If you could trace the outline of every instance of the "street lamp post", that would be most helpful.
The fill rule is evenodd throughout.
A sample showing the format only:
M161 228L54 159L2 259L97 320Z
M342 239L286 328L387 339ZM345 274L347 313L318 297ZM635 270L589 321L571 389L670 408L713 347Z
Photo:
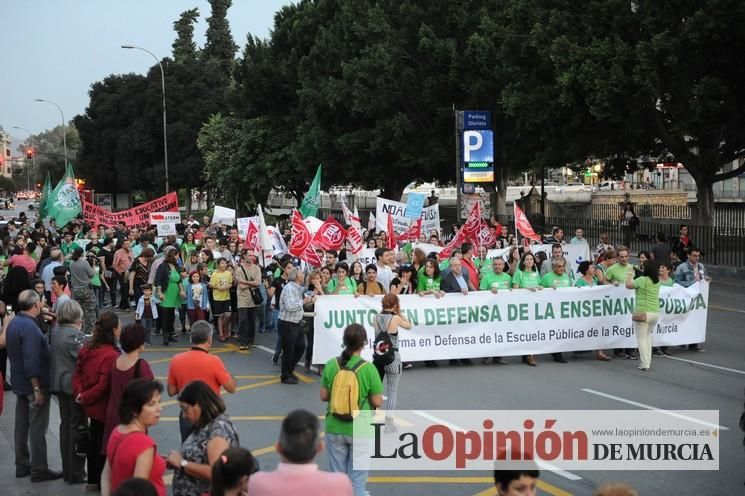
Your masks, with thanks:
M54 105L59 111L61 115L62 122L63 136L63 145L65 161L65 167L67 167L68 161L67 149L66 144L66 128L64 114L60 106L56 103L50 100L44 99L38 99L38 98L34 101L39 102L48 103Z
M31 131L25 128L17 126L13 126L13 129L16 129L26 131L29 135L31 146L33 150L32 159L32 165L35 172L36 172L36 150L34 145L33 134ZM28 165L28 161L26 166L27 180L27 191L31 191L30 184L30 177Z
M126 49L137 49L148 53L155 59L160 69L161 74L162 90L163 121L163 134L164 156L164 165L165 181L166 195L169 191L168 159L167 134L166 102L165 83L164 70L161 61L153 52L141 47L127 44L128 45L121 45L121 48Z

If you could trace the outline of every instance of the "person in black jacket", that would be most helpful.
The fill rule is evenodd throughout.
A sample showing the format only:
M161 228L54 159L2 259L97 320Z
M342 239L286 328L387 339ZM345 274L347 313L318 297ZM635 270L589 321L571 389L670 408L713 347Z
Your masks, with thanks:
M442 277L441 285L440 289L447 293L461 293L466 296L469 291L476 291L470 281L468 271L462 265L461 258L454 256L449 259L449 270ZM466 365L473 365L472 359L452 359L448 362L452 365L457 365L460 363Z

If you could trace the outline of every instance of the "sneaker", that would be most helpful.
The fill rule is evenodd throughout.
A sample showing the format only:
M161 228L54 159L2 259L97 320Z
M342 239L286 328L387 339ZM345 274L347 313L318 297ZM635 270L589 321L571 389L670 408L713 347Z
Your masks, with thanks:
M626 359L633 360L637 360L639 359L638 354L634 353L629 353L631 354L626 354Z
M239 350L242 351L248 350L248 346L246 345L239 345Z
M281 380L282 384L288 384L295 385L299 383L298 379L294 377L288 377L290 378L283 379Z
M405 370L413 369L414 368L414 364L410 362L404 362L403 367L404 371Z
M256 348L257 346L256 344L252 343L251 343L246 346L249 348Z

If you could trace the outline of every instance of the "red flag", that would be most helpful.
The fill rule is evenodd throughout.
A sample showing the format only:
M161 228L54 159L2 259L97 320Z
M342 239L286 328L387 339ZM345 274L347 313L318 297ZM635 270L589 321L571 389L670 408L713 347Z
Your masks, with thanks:
M288 250L290 254L303 260L315 267L320 267L323 263L311 245L312 238L310 232L304 222L301 214L295 209L292 215L292 229L291 227L292 236Z
M259 235L259 231L257 225L253 222L249 222L247 231L245 244L245 248L251 251L260 250Z
M359 230L355 226L350 226L346 233L347 235L347 239L350 244L350 251L355 255L362 251L364 245L362 237Z
M534 231L530 223L522 209L518 205L516 201L514 204L514 211L515 223L516 231L518 232L525 238L540 242L540 238Z
M325 250L340 250L343 246L346 235L346 231L340 223L334 218L330 216L323 223L313 239L312 244Z
M463 227L457 231L457 232L453 237L438 255L439 259L449 258L455 249L460 249L462 245L466 240L466 236Z
M496 239L495 235L491 232L490 228L487 224L482 222L479 230L475 238L475 246L485 246L488 248L492 248L496 243Z
M392 214L388 213L387 228L386 247L390 250L395 249L396 245L396 235L393 223Z
M300 257L310 245L312 238L306 225L303 223L302 216L297 210L294 210L292 215L291 236L290 244L288 249L290 254L296 257Z
M422 228L421 230L422 222L421 218L419 218L409 226L409 228L403 233L398 236L398 241L418 241L421 234Z
M461 229L464 232L465 240L475 239L478 234L480 228L481 222L481 206L480 202L476 202L473 207L469 215Z

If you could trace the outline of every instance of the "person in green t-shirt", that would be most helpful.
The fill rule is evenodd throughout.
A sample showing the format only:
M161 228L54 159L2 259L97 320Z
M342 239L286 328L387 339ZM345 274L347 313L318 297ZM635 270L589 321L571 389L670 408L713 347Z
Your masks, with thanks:
M368 342L366 330L360 324L350 324L344 331L343 341L345 348L340 357L331 358L326 364L322 373L320 396L321 401L328 402L325 425L326 439L326 450L331 472L346 473L352 482L355 494L366 494L368 470L353 470L353 458L361 443L358 439L353 443L354 427L352 421L344 421L337 418L330 412L331 396L334 379L340 369L340 365L347 368L352 368L362 359L360 355ZM366 362L355 371L359 386L358 404L360 411L360 417L372 419L372 411L383 404L383 396L384 388L377 369L372 363ZM356 451L353 444L357 444Z
M550 261L552 267L552 271L544 275L541 280L541 285L545 288L554 288L552 289L572 287L572 282L566 272L566 264L563 258L552 258Z
M420 270L417 277L417 293L421 296L432 294L437 298L439 298L445 294L440 288L441 280L440 269L436 260L432 259L427 259L424 266L423 270Z
M578 272L582 275L576 281L574 285L576 287L590 287L599 285L599 280L596 274L596 267L589 261L586 260L581 262L578 266Z
M629 272L633 278L634 272L634 267L629 262L629 251L625 248L620 248L617 253L617 257L618 261L607 269L605 273L605 278L609 284L613 284L617 286L625 283Z
M536 264L535 257L531 251L524 253L512 278L512 287L515 289L529 289L535 291L543 289L540 284L541 280ZM522 361L530 366L536 366L537 364L534 355L523 355Z
M540 274L537 269L535 257L531 252L527 252L522 255L518 268L512 278L512 287L515 289L519 289L542 290Z
M344 262L340 262L336 264L336 276L329 281L326 290L327 294L338 295L354 295L358 287L352 278L348 277L349 271L348 265Z
M617 252L617 262L605 270L605 277L606 283L618 286L624 284L629 273L633 279L635 272L633 267L629 262L629 252L627 248L621 247ZM614 349L614 356L617 358L625 358L636 359L636 352L632 349Z
M485 273L480 281L479 290L489 290L496 294L499 289L503 290L512 288L512 277L508 274L504 272L505 262L500 256L492 260L492 272Z
M672 272L672 268L670 264L666 263L661 263L659 266L659 281L661 286L672 287L674 284L674 279L670 275Z
M659 311L660 307L659 298L660 285L659 280L659 267L656 262L649 260L644 264L642 276L633 279L633 271L629 273L625 282L626 288L635 290L635 306L633 320L635 334L637 338L639 359L640 363L638 369L647 371L651 368L652 346L651 332L659 319Z

